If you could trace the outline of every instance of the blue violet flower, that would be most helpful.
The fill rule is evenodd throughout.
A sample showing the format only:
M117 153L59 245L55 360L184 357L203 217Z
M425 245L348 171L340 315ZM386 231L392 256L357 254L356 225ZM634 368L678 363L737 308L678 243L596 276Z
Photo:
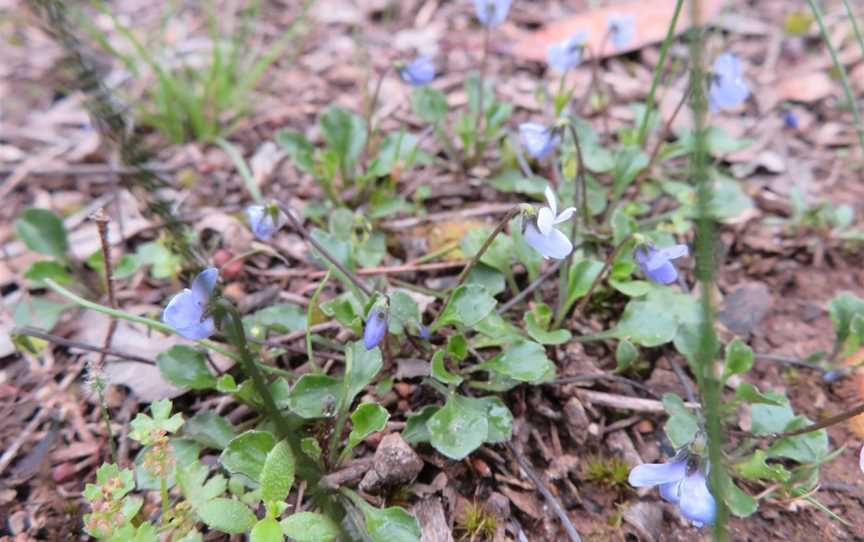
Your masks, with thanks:
M666 285L674 283L677 280L678 272L671 260L687 256L689 253L688 245L680 244L668 248L658 249L650 245L638 247L635 251L634 256L646 277L654 282Z
M400 69L399 74L403 81L413 86L423 86L429 83L434 79L436 74L435 67L430 57L425 55L417 58Z
M562 72L565 72L579 65L582 61L583 50L588 38L587 32L581 31L568 39L551 46L548 51L547 59L550 66Z
M269 241L275 233L285 225L287 218L283 212L275 205L251 205L246 208L245 213L249 222L253 234L261 241Z
M525 229L524 236L525 241L536 250L545 258L562 259L567 257L573 249L573 245L566 235L554 226L568 220L575 214L576 209L572 207L565 209L558 215L557 210L557 201L554 193L548 185L545 191L548 207L541 208L538 212L536 224L529 222Z
M507 17L512 1L513 0L473 0L477 17L484 26L493 27L500 25Z
M388 329L388 316L387 311L377 306L372 308L368 316L364 329L363 338L364 344L367 350L372 350L381 343Z
M783 119L785 127L792 130L797 130L800 126L800 121L797 115L793 112L787 109L783 114Z
M713 75L709 91L709 105L711 112L716 112L721 109L732 108L737 106L745 101L750 93L749 89L742 76L742 66L739 58L735 54L724 52L716 59L713 65Z
M192 340L199 340L207 338L215 333L215 326L213 318L207 312L207 307L218 277L218 272L216 268L211 267L202 271L194 280L191 286L173 297L163 311L162 316L163 322L172 327L180 336Z
M716 502L708 487L704 474L698 469L690 470L686 459L663 464L642 464L632 469L627 479L632 487L648 487L658 485L661 496L666 500L677 505L684 516L700 527L707 524L712 524L715 518L716 510Z
M611 40L616 49L624 49L635 39L635 16L631 15L611 15L608 20L608 28Z
M540 160L546 156L559 145L561 141L561 137L556 131L538 123L529 122L520 124L519 128L521 141L523 146L527 151L529 155L535 159Z

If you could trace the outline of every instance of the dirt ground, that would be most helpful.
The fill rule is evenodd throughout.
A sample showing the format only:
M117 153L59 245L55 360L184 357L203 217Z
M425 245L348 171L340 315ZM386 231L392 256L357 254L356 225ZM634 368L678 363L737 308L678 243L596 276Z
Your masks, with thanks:
M818 227L793 231L775 220L789 218L791 189L799 186L808 201L852 206L858 228L864 213L864 179L851 116L839 108L843 88L829 76L831 62L814 26L805 38L784 35L787 17L806 6L782 0L730 1L722 4L712 23L709 52L727 47L741 56L754 95L739 113L718 116L715 122L734 136L754 139L753 146L723 158L757 206L721 229L722 259L717 282L729 318L744 322L754 352L802 358L833 348L833 331L826 307L833 296L845 290L864 296L861 249ZM66 216L105 205L116 222L120 213L127 229L117 250L130 249L158 235L158 221L117 190L116 174L80 174L80 166L117 163L113 146L89 126L81 95L64 91L74 82L60 49L21 0L0 0L0 201L0 240L7 255L0 262L0 292L5 296L1 336L13 325L7 302L21 292L32 254L8 254L14 235L13 221L29 206L46 207ZM477 65L483 40L467 0L319 0L302 32L302 48L276 62L263 79L251 108L229 138L250 158L282 127L308 132L321 110L332 102L361 112L377 77L396 58L432 51L441 74L433 85L448 94L451 107L466 103L461 81ZM0 541L77 540L86 506L79 494L107 455L104 430L86 385L83 355L57 345L40 358L9 353L0 363ZM584 389L634 397L646 394L627 384L599 380L586 383L517 388L503 397L515 416L513 445L525 454L563 505L584 540L708 541L709 532L689 526L654 490L641 496L625 485L609 486L588 479L590 458L619 456L625 463L661 461L662 416L640 412L616 412L581 396L591 429L575 427L566 415L568 402ZM471 503L489 503L501 520L494 540L565 541L561 524L503 446L486 446L463 462L453 463L423 444L417 448L426 463L410 502L442 510L449 526L457 525ZM763 500L756 515L729 523L733 541L864 540L864 474L857 467L862 438L844 424L829 428L831 448L847 448L823 469L817 499L849 524L844 524L803 501ZM533 97L537 80L556 86L556 76L520 48L522 38L568 16L589 16L598 5L628 9L634 3L542 0L515 0L511 15L501 30L488 66L500 98L516 104L511 126L543 114ZM181 213L199 233L219 228L249 200L229 158L216 146L168 144L153 132L145 138L155 151L154 162L165 165L180 185ZM759 360L746 378L761 387L786 392L796 410L814 419L838 413L864 398L853 377L827 384L818 372ZM631 102L644 100L659 53L658 42L603 60L598 77L613 94L608 109L588 115L594 126L614 128L632 122ZM480 165L468 175L430 166L401 179L400 191L428 185L427 209L431 214L519 201L482 185L489 170ZM282 299L310 297L318 284L298 236L290 235L283 243L300 254L291 268L265 269L262 259L251 259L232 285L240 306L264 307L274 282L283 289ZM554 351L560 377L614 369L614 344L573 344ZM283 160L269 173L263 185L267 193L299 205L324 197L316 183ZM379 114L383 129L423 127L411 114L406 87L393 76L382 84ZM172 287L138 273L117 292L121 306L157 310ZM668 361L681 358L671 346L649 352L646 367L637 375L654 391L684 393ZM270 40L300 13L299 1L263 1L263 15L254 35ZM125 386L111 387L109 402L119 437L124 437L141 400ZM111 6L142 29L159 23L164 3L120 0ZM391 421L404 421L404 414L433 397L408 378L390 402ZM58 321L53 334L81 340L90 325L98 342L104 322L71 310ZM209 396L191 393L174 400L188 415L210 406L241 420L249 413ZM840 49L857 97L864 95L864 59L851 40ZM387 243L409 256L429 229L405 227ZM170 33L179 43L201 35L201 22L190 15ZM400 276L428 285L459 272L457 268ZM577 332L596 330L609 322L577 318L567 324ZM829 2L828 21L842 35L840 2ZM661 93L661 113L667 119L675 105L675 92ZM799 129L785 128L782 115L788 109L800 119ZM588 86L592 69L582 66L571 81ZM492 223L495 213L479 213L472 218ZM687 54L685 45L673 46L673 59ZM135 457L127 438L120 457ZM145 82L133 82L126 90L134 96ZM107 74L120 68L101 56ZM224 1L226 14L243 2ZM92 232L77 237L93 246ZM390 255L382 265L404 264ZM684 80L680 75L670 85L680 90ZM542 295L555 296L553 284Z

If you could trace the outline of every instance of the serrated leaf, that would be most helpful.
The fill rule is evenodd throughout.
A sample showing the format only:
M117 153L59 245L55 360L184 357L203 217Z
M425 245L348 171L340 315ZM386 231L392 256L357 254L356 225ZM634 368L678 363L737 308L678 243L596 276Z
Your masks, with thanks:
M790 479L791 474L782 464L767 464L767 455L765 451L757 449L751 456L744 461L735 464L733 468L738 476L746 480L757 481L768 481L785 482Z
M352 427L348 441L348 445L343 455L347 456L353 448L372 434L383 430L386 426L389 416L388 411L381 406L375 403L364 403L359 405L351 415Z

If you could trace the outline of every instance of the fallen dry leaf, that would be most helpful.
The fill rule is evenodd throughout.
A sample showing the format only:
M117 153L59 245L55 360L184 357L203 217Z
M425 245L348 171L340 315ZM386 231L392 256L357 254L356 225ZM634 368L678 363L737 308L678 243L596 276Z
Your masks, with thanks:
M587 48L604 58L637 50L651 44L661 42L665 36L674 12L675 0L655 0L649 3L641 1L633 1L583 12L545 26L537 31L527 32L508 27L510 37L515 43L512 52L514 56L525 60L546 61L548 49L554 44L567 39L579 32L588 31ZM635 37L627 47L617 50L606 37L609 17L623 14L633 15L635 19ZM717 15L724 4L725 0L704 0L701 5L704 20L709 21ZM678 35L690 28L689 9L685 8L681 14L676 28Z
M776 83L775 90L777 97L781 100L786 100L809 103L823 99L832 95L835 89L835 84L825 72L819 71L806 74L798 74L785 77Z

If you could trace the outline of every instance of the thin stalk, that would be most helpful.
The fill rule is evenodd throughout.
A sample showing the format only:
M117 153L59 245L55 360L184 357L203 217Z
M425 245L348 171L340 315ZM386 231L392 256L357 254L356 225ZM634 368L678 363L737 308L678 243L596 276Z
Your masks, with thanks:
M102 313L110 316L128 321L145 325L152 329L168 334L175 334L174 329L166 324L152 319L128 313L118 309L113 309L83 298L61 286L51 279L46 279L42 282L49 288L69 300L77 304L82 307ZM205 339L196 341L199 345L237 361L238 359L237 355L225 349L220 344L210 340Z
M854 407L841 413L823 420L795 430L779 433L775 433L764 435L750 435L759 438L785 438L797 436L823 429L842 422L860 415L864 413L864 403L860 403Z
M843 0L844 6L846 10L853 28L853 31L861 49L863 56L864 54L864 35L863 37L855 15L848 0Z
M160 493L162 516L162 521L166 521L169 513L170 507L169 496L166 478L163 474L160 478Z
M314 351L312 345L312 319L313 313L317 305L321 293L329 280L332 272L328 271L321 283L315 291L307 308L306 335L305 339L306 345L308 362L313 373L320 373L321 369L316 362L314 356Z
M476 128L476 135L472 152L471 164L480 159L478 155L481 148L481 139L485 138L483 132L485 116L484 112L485 84L491 34L491 29L488 25L484 25L484 32L483 51L481 61L479 76L479 90L477 120L475 124Z
M296 217L292 209L281 202L276 202L280 209L288 218L294 228L306 242L310 244L357 288L367 296L372 297L374 292L353 273L334 257L316 240L311 236L300 221Z
M573 140L576 151L577 167L576 177L573 183L578 185L580 202L576 202L577 186L574 186L574 207L581 206L581 222L587 231L590 226L590 213L587 196L587 180L585 176L585 168L581 146L577 132L572 123L568 123L568 127ZM552 329L557 329L563 321L568 309L566 301L569 284L569 278L573 257L574 250L570 252L565 261L559 280L559 287L557 304ZM578 232L578 222L574 220L571 229L571 240L575 239Z
M113 282L111 258L107 227L109 219L101 208L90 217L96 222L103 259L103 265L105 284L109 304L111 308L117 309ZM99 355L93 369L95 375L96 389L99 401L101 418L105 426L110 455L113 463L118 464L116 448L110 421L110 416L105 395L104 366L107 354L103 351ZM111 318L103 343L103 350L109 350L117 327L117 318Z
M626 244L630 241L631 237L629 235L617 245L607 258L602 269L592 282L588 290L582 299L576 307L576 312L581 312L602 279L609 270L617 257Z
M715 540L722 541L729 539L726 524L728 520L728 508L722 495L727 477L725 470L722 449L724 438L720 409L722 385L718 376L721 371L715 356L717 341L714 329L714 310L713 301L715 266L713 247L715 229L709 207L712 196L709 182L706 125L707 102L705 94L704 47L704 28L697 26L691 30L690 51L691 68L690 85L692 96L691 106L693 111L694 143L690 159L691 174L697 189L696 276L701 288L701 317L698 348L695 355L697 380L702 402L708 442L708 454L711 467L710 476L710 486L716 494L717 511L713 531ZM690 18L694 22L702 21L699 0L692 0Z
M821 11L813 0L806 0L818 24L823 41L828 49L834 65L835 69L839 72L846 99L849 103L856 124L855 128L862 150L864 150L864 125L858 105L850 86L847 73L845 67L840 61L837 52L830 39ZM855 27L855 32L858 39L862 46L862 51L864 51L864 42L855 22L854 16L847 3L846 5L847 9Z
M522 212L522 208L518 205L510 209L487 238L478 251L468 263L458 277L456 283L452 288L443 306L442 313L451 302L454 294L457 290L465 281L470 273L491 245L494 240L505 228L510 221ZM437 329L435 321L430 327L430 331L434 331Z
M497 309L497 314L502 315L508 310L520 302L538 288L549 278L556 273L563 263L563 260L557 260L548 270L543 273L523 290L516 295Z
M684 0L677 0L674 10L672 19L661 47L659 60L653 75L651 86L646 101L646 108L640 125L637 139L639 146L644 146L647 135L648 121L654 106L655 97L658 84L662 76L668 51L674 38L676 25L683 6Z
M376 131L373 127L373 118L380 94L381 89L385 78L389 72L391 67L389 66L383 70L377 82L367 109L366 112L366 139L361 157L361 161L364 160L368 156L371 140L374 136Z

